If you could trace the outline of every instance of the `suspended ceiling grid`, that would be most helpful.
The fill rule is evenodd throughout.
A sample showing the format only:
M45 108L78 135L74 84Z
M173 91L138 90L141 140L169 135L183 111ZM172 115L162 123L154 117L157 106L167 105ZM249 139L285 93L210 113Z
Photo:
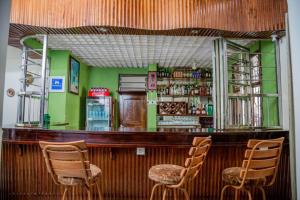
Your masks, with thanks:
M57 34L53 35L49 35L48 43L48 47L54 50L71 50L73 54L88 65L98 67L146 67L150 64L156 63L160 66L171 67L181 67L194 65L207 67L211 66L212 50L212 43L213 37L185 36L164 36L142 35L84 35L80 34L76 35L72 34Z

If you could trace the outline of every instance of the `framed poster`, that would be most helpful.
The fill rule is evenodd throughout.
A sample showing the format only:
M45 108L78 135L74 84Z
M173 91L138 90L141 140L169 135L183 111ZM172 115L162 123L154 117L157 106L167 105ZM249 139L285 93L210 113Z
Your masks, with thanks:
M80 63L76 59L71 56L70 55L69 70L69 88L68 88L70 93L79 94L79 81L80 67Z
M65 77L63 76L50 76L49 79L50 79L50 83L49 92L65 92L64 86L65 84Z
M152 71L154 72L148 72L148 90L156 90L157 86L156 82L157 84L157 76L156 71Z

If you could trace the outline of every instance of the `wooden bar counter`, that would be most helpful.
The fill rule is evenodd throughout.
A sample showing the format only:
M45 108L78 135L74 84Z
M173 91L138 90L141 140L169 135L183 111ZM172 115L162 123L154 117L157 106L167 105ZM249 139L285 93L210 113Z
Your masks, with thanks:
M110 129L94 131L76 130L32 129L27 128L3 128L2 156L1 169L1 199L59 199L63 191L61 187L55 185L47 171L38 141L54 141L59 142L85 140L89 148L89 160L102 169L103 174L101 187L106 199L117 200L137 199L146 200L150 198L151 187L155 184L148 179L148 170L152 165L164 163L183 165L194 136L212 135L213 144L206 161L198 177L187 186L191 199L219 199L223 182L221 175L223 169L234 166L241 166L247 141L252 138L263 139L275 138L285 136L285 141L276 182L272 187L266 189L268 199L286 200L291 198L288 131L276 130L258 130L248 131L244 130L226 131L215 131L211 133L198 132L191 129L175 129L153 130L131 129ZM80 188L76 188L76 199L86 199L88 194ZM136 147L145 147L145 156L136 156ZM255 191L255 199L261 199L260 191ZM155 199L161 199L162 191L159 191ZM227 199L232 198L233 192L227 192ZM96 200L96 192L93 196ZM170 193L169 199L173 198ZM68 198L72 197L70 192Z

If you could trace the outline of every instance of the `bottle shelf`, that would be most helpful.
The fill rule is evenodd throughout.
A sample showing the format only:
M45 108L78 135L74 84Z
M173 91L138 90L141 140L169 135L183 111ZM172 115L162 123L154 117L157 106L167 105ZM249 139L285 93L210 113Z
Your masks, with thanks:
M167 80L176 81L183 81L181 80L194 81L207 82L211 82L214 81L210 78L196 78L180 77L175 77L177 78L171 77L159 77L158 76L157 81L163 81Z
M157 94L158 97L213 97L210 95L165 95Z
M181 115L177 114L157 114L157 116L176 116L177 117L178 116L193 117L208 118L213 118L213 116L203 115L196 115L188 114L184 115L180 114Z

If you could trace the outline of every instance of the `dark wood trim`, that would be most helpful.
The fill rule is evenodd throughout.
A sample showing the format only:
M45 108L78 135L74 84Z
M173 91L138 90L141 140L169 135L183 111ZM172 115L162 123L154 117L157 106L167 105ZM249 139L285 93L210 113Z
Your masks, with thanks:
M147 147L149 146L156 147L154 146L167 147L190 146L192 141L195 136L205 136L212 135L213 144L220 145L232 145L245 144L250 139L267 139L280 137L284 137L286 138L285 142L288 143L288 131L280 130L256 131L243 130L223 131L216 131L212 133L202 132L192 132L192 129L174 129L168 128L153 130L128 128L110 129L103 131L68 130L56 130L21 128L3 128L3 142L6 142L22 144L34 144L41 140L52 141L65 141L84 140L91 146L137 147L141 145Z

